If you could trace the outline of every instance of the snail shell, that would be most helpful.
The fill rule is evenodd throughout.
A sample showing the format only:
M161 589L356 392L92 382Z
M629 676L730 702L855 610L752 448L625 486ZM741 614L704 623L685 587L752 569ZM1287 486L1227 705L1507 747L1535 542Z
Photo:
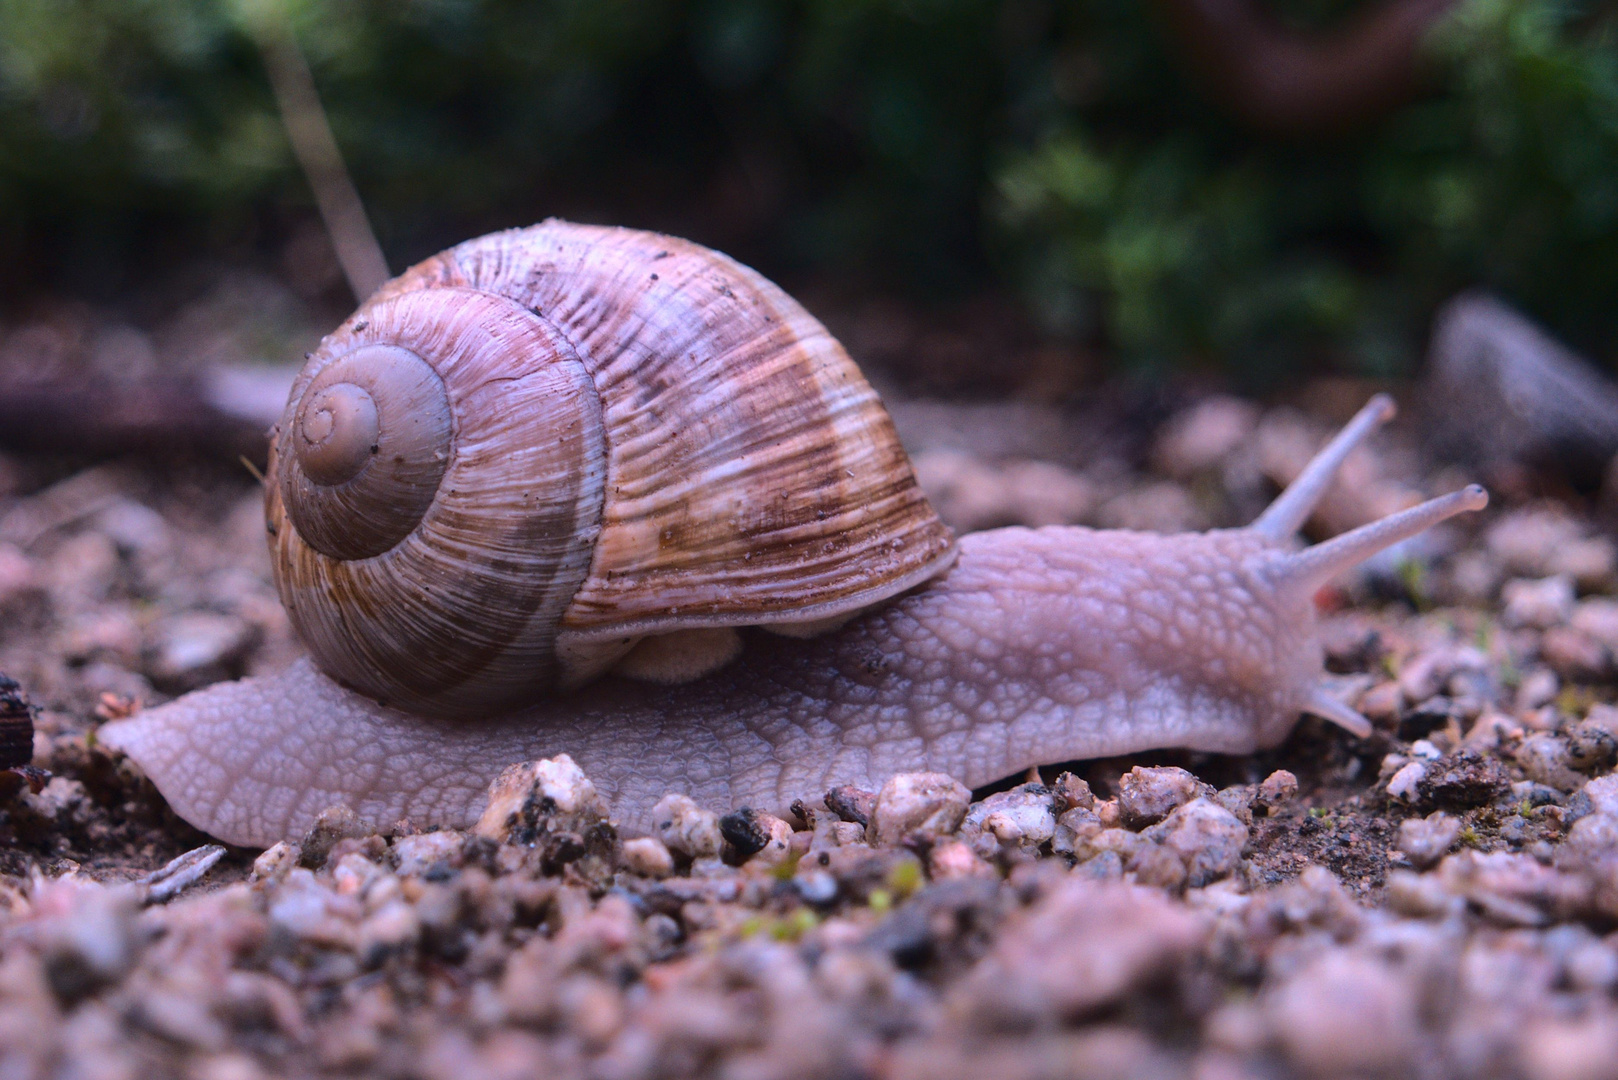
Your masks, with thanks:
M580 685L612 665L643 637L699 628L769 624L788 631L850 614L935 576L954 560L954 539L923 498L888 415L845 351L801 306L756 272L699 245L656 234L554 221L471 240L419 264L383 287L308 358L272 438L266 513L278 588L292 622L319 665L336 680L387 704L437 715L471 715Z

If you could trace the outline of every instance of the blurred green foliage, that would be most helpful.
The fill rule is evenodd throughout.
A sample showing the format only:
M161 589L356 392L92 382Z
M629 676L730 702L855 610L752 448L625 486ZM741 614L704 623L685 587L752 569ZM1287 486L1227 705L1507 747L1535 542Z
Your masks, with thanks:
M1275 374L1314 350L1330 350L1360 370L1389 374L1409 368L1426 314L1455 290L1475 286L1495 288L1592 351L1611 353L1618 308L1618 57L1613 24L1559 0L1466 0L1435 28L1428 45L1438 68L1438 91L1353 137L1313 142L1267 139L1245 131L1202 103L1192 87L1163 71L1164 56L1130 4L1090 0L1064 35L1085 50L1067 61L1085 72L1085 94L1028 147L1008 154L994 176L993 213L1018 276L1049 323L1076 330L1099 324L1125 351L1148 363L1208 356L1257 375Z
M976 0L253 0L0 0L0 243L50 236L34 249L65 264L106 263L175 230L233 237L266 208L309 204L249 30L269 3L287 12L316 77L332 126L394 263L424 255L476 228L525 222L558 210L689 230L775 265L856 266L880 254L890 267L918 268L932 285L973 271L986 136L1002 97L1003 68L991 43L998 12Z
M524 222L558 211L684 231L779 273L797 268L860 276L945 297L993 272L1015 283L1051 330L1105 342L1139 364L1218 362L1262 378L1322 357L1363 370L1394 372L1409 364L1431 306L1465 286L1495 287L1583 347L1609 355L1618 314L1618 56L1610 14L1562 0L1464 0L1431 37L1437 91L1351 138L1287 141L1251 134L1207 104L1137 0L0 0L0 246L13 252L11 286L48 279L117 289L163 244L187 250L269 236L311 203L287 145L249 28L271 3L286 10L317 79L339 142L396 267L476 230ZM1271 0L1305 24L1328 24L1347 0Z

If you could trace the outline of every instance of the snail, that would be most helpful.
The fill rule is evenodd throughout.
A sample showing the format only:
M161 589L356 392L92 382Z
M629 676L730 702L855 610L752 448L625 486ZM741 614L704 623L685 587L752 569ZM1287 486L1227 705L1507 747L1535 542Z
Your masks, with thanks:
M1170 747L1240 754L1279 744L1307 711L1365 737L1370 722L1325 692L1312 596L1334 574L1455 514L1486 505L1484 489L1470 486L1299 551L1294 538L1347 454L1394 411L1386 396L1375 397L1249 527L1172 535L1077 527L1005 528L954 538L927 505L880 401L834 338L779 288L721 254L664 235L551 221L466 242L414 267L375 294L308 359L273 436L265 512L281 599L311 654L279 674L213 686L103 726L99 738L135 759L183 819L228 842L260 846L303 833L323 809L341 802L370 822L465 827L479 815L488 783L508 764L567 752L604 792L626 830L647 830L655 801L677 791L723 811L743 804L775 811L844 783L873 788L897 772L932 769L976 787L1035 765Z

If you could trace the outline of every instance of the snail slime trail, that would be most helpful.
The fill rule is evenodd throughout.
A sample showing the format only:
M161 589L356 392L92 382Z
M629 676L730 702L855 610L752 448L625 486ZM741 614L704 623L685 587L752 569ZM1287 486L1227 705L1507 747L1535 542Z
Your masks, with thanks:
M310 356L274 434L266 502L278 590L310 655L280 674L214 686L101 728L101 739L136 760L185 820L233 844L262 845L303 834L323 809L342 802L368 821L466 827L480 814L489 782L510 763L569 753L608 797L626 830L647 830L655 801L677 791L720 811L744 804L777 812L841 783L874 789L895 772L933 769L976 787L1034 765L1171 747L1239 754L1279 744L1307 711L1363 737L1370 723L1326 693L1312 595L1329 578L1386 547L1488 500L1474 485L1301 551L1295 535L1350 450L1393 413L1390 399L1374 398L1250 527L1173 536L1067 527L997 529L954 539L924 499L884 408L839 343L778 287L723 255L668 236L555 221L472 240L419 264L382 288ZM363 444L374 408L376 451Z

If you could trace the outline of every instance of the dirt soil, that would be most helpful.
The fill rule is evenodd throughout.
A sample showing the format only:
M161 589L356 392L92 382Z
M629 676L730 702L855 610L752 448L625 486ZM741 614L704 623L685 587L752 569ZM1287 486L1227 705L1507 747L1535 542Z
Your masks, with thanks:
M511 775L476 830L368 835L334 811L308 836L265 852L220 849L174 816L136 768L96 745L99 722L210 682L278 668L299 654L269 578L256 483L244 468L0 459L0 666L38 706L32 768L0 774L0 1077L601 1077L825 1078L1458 1076L1589 1079L1618 1075L1618 777L1618 552L1587 504L1504 493L1489 510L1407 544L1320 594L1323 645L1340 694L1377 724L1366 740L1308 718L1278 751L1237 759L1173 752L1050 767L970 795L942 777L902 776L878 793L841 789L787 821L747 811L723 817L671 799L656 838L622 838L587 782L564 759ZM1066 438L1064 414L1037 406L894 405L928 492L957 528L1068 522L1110 527L1196 529L1248 520L1364 395L1339 386L1274 409L1219 395L1192 400L1131 440ZM1320 538L1473 478L1429 460L1397 431L1356 457L1310 528Z

